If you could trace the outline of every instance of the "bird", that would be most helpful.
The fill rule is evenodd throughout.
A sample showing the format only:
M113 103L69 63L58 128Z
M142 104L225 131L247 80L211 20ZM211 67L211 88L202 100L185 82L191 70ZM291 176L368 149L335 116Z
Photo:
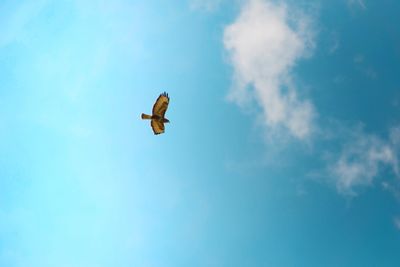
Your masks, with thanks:
M169 102L169 98L168 94L165 92L161 94L160 94L155 103L152 110L152 115L148 115L143 113L141 114L141 118L145 120L151 120L151 126L155 135L161 134L165 132L165 128L164 123L168 123L170 122L166 117L165 119L165 114L168 107Z

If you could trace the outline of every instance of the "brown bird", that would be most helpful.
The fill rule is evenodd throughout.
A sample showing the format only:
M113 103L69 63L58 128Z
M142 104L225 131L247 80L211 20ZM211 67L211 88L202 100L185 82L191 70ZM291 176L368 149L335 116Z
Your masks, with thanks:
M169 123L169 120L165 118L165 114L168 107L169 102L169 98L168 94L164 91L158 98L153 106L152 112L152 116L142 113L141 118L144 119L150 119L151 121L151 126L155 135L159 134L164 133L165 130L164 123Z

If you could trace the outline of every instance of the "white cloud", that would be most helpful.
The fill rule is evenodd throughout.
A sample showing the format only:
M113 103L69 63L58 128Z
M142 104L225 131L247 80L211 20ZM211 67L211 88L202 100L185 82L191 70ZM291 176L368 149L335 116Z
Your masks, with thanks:
M385 141L373 135L368 135L359 131L354 137L353 141L345 146L336 160L335 163L330 166L330 174L334 177L337 188L339 192L348 195L356 195L355 189L361 186L367 186L372 185L373 181L381 175L381 171L384 167L388 167L397 175L399 174L398 169L398 158L397 154L398 148L391 137L391 140ZM392 130L392 135L396 135Z
M228 98L241 106L247 106L255 99L263 110L264 123L271 128L285 128L294 136L300 139L304 139L310 135L312 131L315 111L311 101L299 99L297 88L293 82L291 71L299 59L308 56L313 45L313 33L310 27L309 18L297 11L291 10L284 4L277 4L271 1L249 0L244 5L239 16L234 23L226 27L224 33L224 45L229 54L231 62L234 68L234 84Z

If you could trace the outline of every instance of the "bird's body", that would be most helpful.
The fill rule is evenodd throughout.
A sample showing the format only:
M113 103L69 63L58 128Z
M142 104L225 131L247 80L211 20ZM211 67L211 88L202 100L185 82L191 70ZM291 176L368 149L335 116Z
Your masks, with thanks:
M164 133L165 130L164 123L169 123L169 120L165 118L165 113L168 107L169 102L169 98L168 94L164 92L164 93L160 95L153 106L152 115L149 115L142 113L141 118L143 119L147 119L151 120L151 126L153 130L154 134L158 135L159 134Z

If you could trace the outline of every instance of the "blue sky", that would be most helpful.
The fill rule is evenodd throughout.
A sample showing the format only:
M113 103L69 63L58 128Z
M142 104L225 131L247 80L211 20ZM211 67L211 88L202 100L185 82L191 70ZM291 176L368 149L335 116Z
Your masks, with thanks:
M82 1L74 0L6 1L0 3L0 226L0 266L20 267L197 266L398 266L400 262L400 163L400 30L397 26L400 3L394 0L282 1L259 0L115 1ZM171 122L163 135L154 136L147 121L140 120L141 112L149 113L156 98L165 90L172 97L167 115Z

